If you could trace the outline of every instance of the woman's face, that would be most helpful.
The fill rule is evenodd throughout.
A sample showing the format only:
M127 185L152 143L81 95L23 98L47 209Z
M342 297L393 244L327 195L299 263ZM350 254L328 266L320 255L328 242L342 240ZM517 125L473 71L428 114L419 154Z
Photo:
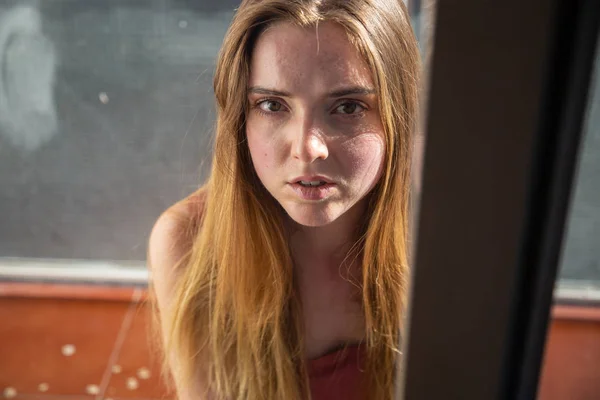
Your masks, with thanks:
M262 183L293 220L302 225L315 227L329 224L355 206L373 189L381 174L385 148L383 129L378 108L378 99L368 66L348 40L342 27L334 23L319 23L318 30L301 28L289 23L276 23L260 35L253 51L248 91L249 111L246 128L248 143L254 167Z

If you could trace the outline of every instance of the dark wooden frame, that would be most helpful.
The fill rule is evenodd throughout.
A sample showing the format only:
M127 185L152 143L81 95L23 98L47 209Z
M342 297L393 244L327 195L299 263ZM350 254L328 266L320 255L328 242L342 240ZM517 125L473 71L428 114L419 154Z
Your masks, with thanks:
M428 74L425 129L426 140L419 207L416 211L415 241L410 306L398 382L398 398L410 400L451 399L535 399L551 304L587 99L600 13L599 0L510 0L498 1L437 1L431 65Z

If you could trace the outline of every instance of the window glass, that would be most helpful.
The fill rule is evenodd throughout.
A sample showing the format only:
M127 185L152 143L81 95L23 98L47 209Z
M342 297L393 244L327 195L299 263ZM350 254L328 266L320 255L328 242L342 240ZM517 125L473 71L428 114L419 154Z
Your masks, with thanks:
M210 145L214 115L212 80L215 58L238 1L144 0L106 0L100 1L55 0L51 1L2 1L0 5L0 197L0 257L120 260L145 260L147 238L153 223L161 211L196 188L208 172Z
M600 140L600 86L598 82L600 75L600 63L598 59L598 51L596 51L596 57L590 90L588 94L588 104L584 122L579 154L578 167L574 181L572 197L569 213L565 228L565 239L559 274L558 289L555 294L559 297L598 297L600 290Z

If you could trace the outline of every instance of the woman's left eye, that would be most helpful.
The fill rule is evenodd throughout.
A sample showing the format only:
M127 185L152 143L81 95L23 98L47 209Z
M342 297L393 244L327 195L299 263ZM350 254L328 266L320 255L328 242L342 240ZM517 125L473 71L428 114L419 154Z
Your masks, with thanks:
M335 109L336 113L351 115L358 114L365 110L365 107L364 107L359 104L355 102L347 102L340 105Z

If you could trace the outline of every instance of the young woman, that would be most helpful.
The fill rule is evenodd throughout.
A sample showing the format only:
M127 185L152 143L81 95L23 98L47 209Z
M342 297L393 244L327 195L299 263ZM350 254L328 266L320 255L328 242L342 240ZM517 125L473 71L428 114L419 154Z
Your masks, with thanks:
M158 220L150 236L149 253L155 310L161 332L166 368L173 379L180 399L391 399L407 283L407 246L410 167L420 65L417 47L403 0L243 0L227 33L218 58L214 86L218 110L212 171L207 183L200 190L168 209Z

